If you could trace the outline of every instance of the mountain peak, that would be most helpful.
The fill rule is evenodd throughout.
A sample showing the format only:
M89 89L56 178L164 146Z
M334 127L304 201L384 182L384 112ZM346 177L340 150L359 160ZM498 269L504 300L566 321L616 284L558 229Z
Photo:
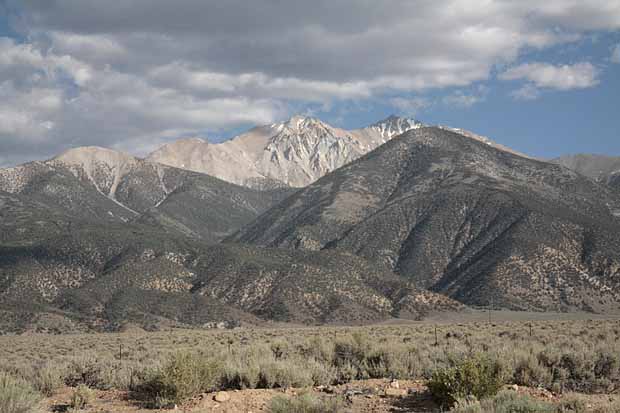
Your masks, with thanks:
M384 142L396 136L413 129L417 129L424 126L421 122L412 118L400 117L393 114L386 118L370 125L367 129L375 130L380 134Z
M137 161L137 158L125 153L111 149L97 146L86 146L82 147L71 148L52 159L53 160L62 162L71 165L79 165L83 166L96 161L110 166L121 163L133 163Z
M299 115L294 115L288 120L281 123L284 126L291 130L298 131L309 128L320 127L324 128L329 126L320 120L316 118L307 116Z

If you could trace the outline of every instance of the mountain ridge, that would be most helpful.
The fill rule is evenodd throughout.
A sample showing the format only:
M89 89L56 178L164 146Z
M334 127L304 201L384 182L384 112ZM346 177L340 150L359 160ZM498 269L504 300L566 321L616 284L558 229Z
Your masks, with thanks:
M321 250L326 249L344 250L384 264L421 287L428 288L470 305L488 305L490 301L513 309L560 310L567 308L598 309L617 307L619 297L615 279L620 273L620 238L615 231L620 230L620 221L612 215L620 206L620 196L567 168L513 154L460 134L436 127L427 127L408 132L297 192L227 239L231 242L242 242L268 247ZM601 304L594 297L605 296Z
M590 154L580 153L582 154L565 155L552 159L551 162L559 164L569 168L596 181L607 185L615 190L620 190L620 157L616 156L603 155L599 154Z
M37 161L0 170L0 191L27 196L57 210L71 212L76 219L97 222L128 222L139 220L146 224L163 226L169 230L212 242L216 242L250 220L287 195L291 190L281 189L261 191L232 184L210 176L143 160L121 152L99 147L82 147L71 149L47 161Z
M198 140L182 140L165 145L148 155L146 159L157 162L209 174L237 184L254 187L284 185L294 187L304 187L327 173L340 167L384 143L393 137L410 129L420 127L421 123L412 119L391 116L367 127L348 131L334 127L316 118L296 115L286 121L256 127L227 141L216 144Z
M241 135L229 146L260 150L263 172L275 167L270 158L276 153L280 167L271 176L313 181L303 188L289 188L286 182L257 173L242 186L202 173L173 167L101 147L72 148L47 161L35 161L0 171L0 331L117 330L128 322L148 328L255 325L276 321L310 324L361 324L397 318L418 319L435 311L451 311L490 305L517 310L614 312L620 309L620 218L619 172L611 172L607 180L590 178L560 165L534 159L474 133L455 128L427 126L394 116L354 132L334 128L314 118L294 117L285 122L257 127ZM214 160L222 147L197 138L178 140L181 151L193 154L196 147L215 147ZM318 166L314 169L296 168L298 160L310 161ZM216 159L229 167L232 157Z

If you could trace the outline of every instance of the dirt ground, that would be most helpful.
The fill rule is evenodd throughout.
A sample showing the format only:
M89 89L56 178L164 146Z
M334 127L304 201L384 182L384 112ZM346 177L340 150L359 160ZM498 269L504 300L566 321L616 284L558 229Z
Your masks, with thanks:
M215 412L222 413L248 413L267 412L271 399L277 396L291 397L309 391L320 397L338 397L344 400L347 412L356 413L398 413L405 412L420 413L441 411L431 398L424 383L419 381L401 380L396 383L385 379L375 379L373 380L354 381L345 385L335 386L322 386L309 389L259 389L237 390L222 392L226 401L220 402L215 400L217 393L205 393L181 406L173 406L168 410L148 409L128 399L128 393L121 391L96 391L92 402L82 413L105 413L109 412L132 413L176 412L199 413ZM64 412L70 410L69 404L72 392L72 388L66 388L46 400L46 412ZM606 411L604 407L620 397L616 395L590 395L585 397L589 410ZM513 386L506 386L520 393L526 393L534 397L549 401L559 401L560 397L545 390ZM561 397L570 397L570 393Z

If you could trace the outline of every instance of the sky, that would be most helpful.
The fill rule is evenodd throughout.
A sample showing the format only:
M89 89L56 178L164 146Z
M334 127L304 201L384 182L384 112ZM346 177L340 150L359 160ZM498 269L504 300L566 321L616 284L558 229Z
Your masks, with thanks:
M370 0L175 0L0 0L0 167L47 158L74 146L97 145L143 155L166 142L195 135L217 143L253 126L285 120L295 114L315 116L335 126L350 129L366 126L391 114L413 117L429 124L439 124L471 130L529 155L545 158L574 153L620 154L620 0Z

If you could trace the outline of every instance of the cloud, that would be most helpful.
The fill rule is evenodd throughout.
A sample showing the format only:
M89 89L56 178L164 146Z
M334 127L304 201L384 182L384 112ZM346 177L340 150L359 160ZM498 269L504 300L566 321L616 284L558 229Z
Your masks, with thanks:
M616 44L612 49L612 53L610 59L612 63L615 63L620 64L620 44Z
M498 67L514 64L524 50L537 50L577 40L594 30L607 31L620 29L620 4L603 0L547 0L543 6L538 1L472 0L423 1L391 0L387 3L362 0L273 1L267 0L218 2L193 0L134 0L130 2L104 2L97 0L6 0L15 14L10 17L23 42L0 37L0 150L5 160L48 156L73 145L94 144L145 151L163 141L180 135L203 134L253 123L269 123L307 106L334 107L390 96L394 107L412 112L424 106L422 101L401 97L441 88L447 95L444 103L467 107L485 98L481 93L452 92L452 88L466 88L489 79ZM522 78L539 88L558 88L559 83L524 74ZM583 74L577 73L572 86L584 85Z
M540 95L540 90L531 84L526 84L520 88L513 91L510 94L514 99L519 100L537 100Z
M454 93L446 96L442 99L443 103L450 106L454 106L464 108L468 108L484 100L484 97L482 96L472 94L468 94L461 91L458 91Z
M427 98L419 97L406 98L400 97L394 97L389 100L390 105L406 115L413 116L417 113L422 109L429 107L431 103Z
M524 80L529 81L533 85L540 88L546 88L558 90L564 90L580 89L592 87L599 83L599 71L595 66L588 62L583 62L570 65L554 65L546 63L526 63L510 68L498 76L503 80Z

